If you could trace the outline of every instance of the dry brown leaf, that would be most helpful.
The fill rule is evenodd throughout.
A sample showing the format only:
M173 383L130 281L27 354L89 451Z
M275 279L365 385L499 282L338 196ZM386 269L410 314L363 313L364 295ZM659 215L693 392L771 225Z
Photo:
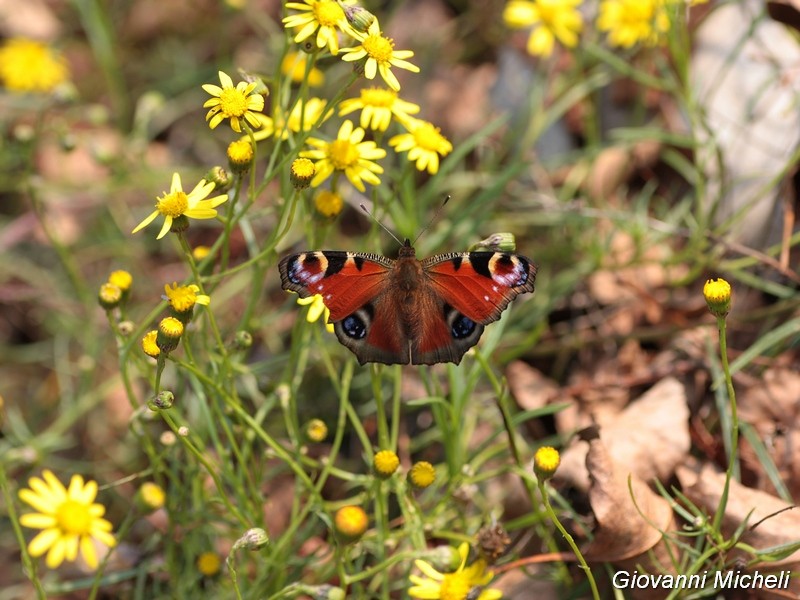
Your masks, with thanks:
M531 411L543 408L554 403L570 402L569 407L563 411L571 414L570 420L574 422L577 418L577 405L572 397L564 393L561 387L538 370L521 361L514 361L508 365L505 374L511 393L517 404L522 410ZM539 420L526 420L526 426L533 437L538 438L545 437L549 432L544 430ZM560 413L556 418L564 418ZM582 426L586 426L590 423L586 423Z
M793 498L800 494L800 461L797 454L800 443L800 426L797 421L800 416L800 374L788 366L779 366L768 369L759 377L754 377L741 383L744 377L741 373L738 377L739 384L738 401L740 420L749 424L758 432L758 437L765 441L765 445L782 478L786 482ZM751 447L743 442L742 447L742 460L748 470L760 478L758 485L752 486L762 490L775 491L768 479L765 475L763 466Z
M689 414L684 387L676 378L668 377L663 379L611 420L600 423L605 447L615 463L626 465L626 469L644 481L655 479L665 482L672 474L676 466L684 461L690 448L690 440L688 424ZM567 480L582 491L588 489L590 481L584 463L588 451L584 444L574 444L562 454L562 463L555 477Z
M588 560L606 562L618 562L636 558L642 561L642 555L650 551L657 551L656 547L662 539L662 532L674 529L673 511L669 503L654 492L623 463L616 462L601 439L597 437L589 441L589 449L586 459L586 465L590 478L589 501L598 524L593 541L584 553Z

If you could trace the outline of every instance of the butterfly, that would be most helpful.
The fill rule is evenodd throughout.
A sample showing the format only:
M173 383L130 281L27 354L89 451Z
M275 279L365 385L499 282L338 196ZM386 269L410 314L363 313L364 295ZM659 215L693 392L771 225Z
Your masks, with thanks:
M534 291L536 267L527 257L511 253L486 251L439 254L419 261L410 241L406 239L395 260L376 254L339 251L308 251L287 256L279 262L282 289L296 292L304 298L320 293L327 308L338 340L355 354L360 364L375 362L390 364L432 364L446 362L459 363L466 351L477 343L486 325L499 319L503 311L518 294Z

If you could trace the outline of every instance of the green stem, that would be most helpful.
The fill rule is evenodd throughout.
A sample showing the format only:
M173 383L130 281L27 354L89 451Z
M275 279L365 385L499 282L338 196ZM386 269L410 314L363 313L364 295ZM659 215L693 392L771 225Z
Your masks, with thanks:
M543 481L539 480L537 483L547 515L561 533L570 546L578 561L581 567L585 572L592 591L592 596L595 600L599 600L600 597L598 589L591 570L573 538L566 530L560 522L552 507Z
M714 516L713 525L714 531L719 533L722 521L727 504L731 482L735 468L738 449L739 425L736 399L731 376L727 350L726 321L726 316L716 316L719 334L720 357L726 384L731 414L731 439L729 451L728 464L726 471L724 487L720 499L720 503Z

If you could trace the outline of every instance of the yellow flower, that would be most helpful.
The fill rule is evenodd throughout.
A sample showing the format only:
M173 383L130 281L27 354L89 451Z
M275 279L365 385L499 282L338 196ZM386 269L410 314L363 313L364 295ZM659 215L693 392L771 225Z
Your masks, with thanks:
M416 168L421 171L426 170L431 174L437 174L439 167L439 155L445 156L451 152L453 148L452 144L441 134L439 129L429 122L419 119L409 118L402 121L408 133L394 136L388 142L398 153L408 151L408 160L416 162Z
M255 132L253 137L257 141L261 141L274 135L283 139L288 139L290 132L298 133L302 131L309 131L317 122L322 123L334 113L332 108L326 111L327 101L313 96L306 101L296 102L287 119L280 109L276 109L275 119L273 119L265 115L259 115L260 129Z
M630 48L640 42L648 46L653 46L659 43L670 27L670 18L668 12L668 4L675 4L674 0L601 0L597 21L597 28L608 33L608 41L610 45L625 48Z
M330 311L325 305L321 294L317 294L310 297L297 299L297 304L302 305L310 305L307 314L307 322L312 323L317 321L322 316L323 316L326 328L332 334L334 330L333 324L328 322L330 315Z
M408 477L414 487L421 488L426 488L435 482L435 470L432 464L426 461L419 461L413 464L408 476Z
M161 351L168 353L177 348L180 339L184 332L184 325L181 321L174 317L165 317L159 322L156 340L156 344Z
M346 120L340 127L336 140L329 142L313 137L308 138L307 143L318 149L301 152L300 156L316 160L315 166L317 173L310 184L315 188L334 172L343 172L351 183L361 192L365 191L364 181L373 185L377 185L381 182L376 173L383 173L383 167L372 161L385 157L387 151L377 147L375 141L362 141L366 133L361 127L355 128L350 120Z
M169 284L165 284L165 290L166 298L174 310L179 313L184 313L193 309L196 303L207 307L210 303L210 296L203 294L198 294L200 288L196 284L192 284L185 286L180 286L174 281L171 288Z
M293 82L297 83L301 83L306 76L306 71L308 59L308 55L304 53L294 52L288 52L281 63L281 70L282 74L290 77ZM309 87L320 87L324 82L324 73L316 67L312 67L307 76L307 83Z
M318 443L324 441L328 433L328 428L324 421L315 417L307 423L305 429L306 435L309 440Z
M534 459L534 471L540 480L545 480L551 478L555 473L560 463L560 456L558 451L551 447L545 446L538 449L535 454Z
M101 307L106 310L110 310L116 308L121 302L123 295L123 291L118 286L111 283L105 283L100 286L100 289L98 295L98 301Z
M226 152L230 167L233 172L239 174L244 174L249 170L254 158L254 147L249 137L234 141L229 144Z
M396 453L390 450L381 450L374 455L373 462L373 466L378 476L382 478L387 478L394 474L399 467L400 463L399 458Z
M461 559L460 565L456 571L451 573L440 573L430 564L421 560L416 560L415 565L427 578L411 575L410 580L414 585L408 591L410 597L431 600L465 600L469 598L477 600L496 600L502 597L502 592L496 589L482 589L493 579L493 571L486 571L486 562L482 559L478 559L467 568L466 563L469 552L469 547L467 543L462 543L457 551Z
M583 0L511 0L506 6L503 13L503 20L509 28L532 28L527 44L528 53L535 56L549 56L552 52L556 39L565 46L571 48L576 46L583 24L580 12L577 8Z
M179 173L173 173L170 191L157 199L156 210L143 220L131 233L135 233L147 226L159 215L163 215L165 220L157 239L161 239L171 228L174 220L180 217L187 217L197 219L211 219L217 216L216 207L223 203L229 198L225 195L221 195L208 199L204 199L214 190L215 184L201 180L190 193L183 192Z
M205 84L201 87L213 97L205 102L203 106L210 109L206 115L206 119L211 129L216 128L224 119L230 119L231 128L238 133L242 131L241 120L245 120L254 128L258 128L261 123L256 114L264 109L264 99L261 94L253 93L259 83L256 81L248 83L243 81L238 83L234 89L232 79L225 73L219 70L219 76L222 87L212 84Z
M75 561L79 550L86 564L92 569L96 569L99 563L94 544L94 539L110 548L117 544L111 532L112 526L110 522L102 518L105 512L105 506L94 502L98 489L96 481L86 481L79 475L73 475L67 489L50 470L44 470L42 479L35 477L29 479L30 489L24 488L19 491L19 498L39 512L22 515L19 523L24 526L43 530L29 543L28 551L34 558L47 554L46 563L49 568L57 568L64 560Z
M290 179L293 186L296 190L306 189L309 185L316 172L316 168L311 160L306 158L297 158L292 163L290 169Z
M344 538L345 541L353 541L361 537L367 529L368 525L368 518L365 511L360 506L346 506L339 509L336 513L334 519L334 525L337 533Z
M305 4L297 2L287 2L286 8L302 11L286 17L282 21L286 28L300 28L293 39L297 44L316 34L315 44L317 48L328 47L329 51L334 55L338 54L339 48L337 28L349 34L351 29L347 22L344 11L338 2L331 0L303 0Z
M166 499L166 493L160 486L152 482L145 482L139 488L136 493L135 500L137 505L144 513L149 514L163 507Z
M315 206L318 212L324 216L330 218L337 216L341 211L343 207L343 200L340 194L329 190L323 189L318 192L314 199Z
M215 552L208 551L200 554L196 561L196 565L199 572L206 577L212 577L218 574L221 568L221 560Z
M122 270L115 270L109 275L108 282L120 288L124 292L130 289L133 281L132 276L128 271Z
M361 127L381 131L386 131L393 115L401 119L407 118L413 114L417 114L420 110L419 105L399 99L397 91L376 87L362 89L359 98L353 98L345 100L341 103L339 114L343 116L357 110L361 109L360 122Z
M378 72L389 87L396 91L400 91L400 85L396 77L391 70L392 65L415 73L420 71L418 67L404 60L413 56L414 52L409 50L399 51L394 50L394 41L382 35L378 21L376 18L365 32L352 31L352 36L362 43L358 46L343 49L344 55L341 60L351 62L366 58L364 69L364 74L367 79L374 79Z
M5 88L13 92L30 93L48 93L53 91L60 85L69 79L69 71L66 61L62 55L40 42L22 38L10 38L0 48L0 80Z
M160 349L156 343L158 331L156 330L151 330L142 338L141 345L144 353L153 358L157 358L160 353Z
M731 286L727 281L721 278L707 280L704 286L703 293L709 309L715 316L724 317L728 314L731 304Z
M196 262L200 262L207 257L211 250L210 246L200 245L195 247L192 251L192 256Z

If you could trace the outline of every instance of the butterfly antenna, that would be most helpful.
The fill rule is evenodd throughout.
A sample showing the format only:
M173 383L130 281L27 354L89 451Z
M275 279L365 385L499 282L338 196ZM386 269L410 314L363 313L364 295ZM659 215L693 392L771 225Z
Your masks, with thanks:
M369 211L365 204L361 203L360 208L371 218L395 240L401 247L405 244L399 240L397 236L380 221Z
M448 202L451 198L451 196L447 195L442 203L435 212L429 221L423 229L419 233L413 241L412 245L416 245L417 240L437 221L443 209Z

